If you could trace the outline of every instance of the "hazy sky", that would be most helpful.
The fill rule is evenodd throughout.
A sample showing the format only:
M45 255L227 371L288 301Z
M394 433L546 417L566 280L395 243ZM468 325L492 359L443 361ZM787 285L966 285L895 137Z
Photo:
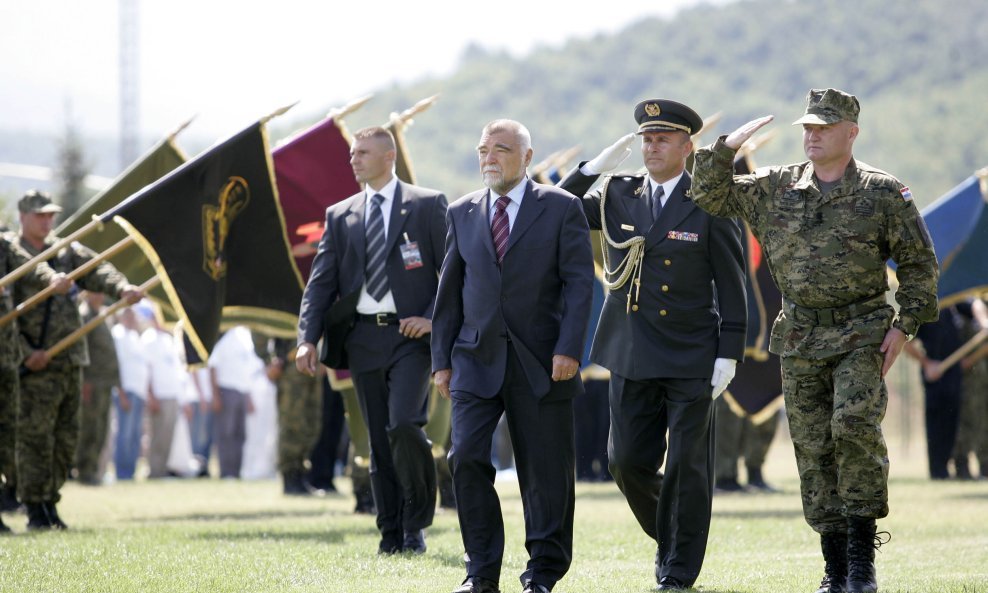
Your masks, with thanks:
M362 0L349 1L139 0L140 124L142 135L159 136L194 114L196 133L227 134L282 105L302 100L295 110L308 113L339 104L396 81L449 72L468 43L506 49L520 56L536 45L557 46L569 38L614 31L643 16L665 16L702 0L611 0L582 3L532 0L503 0L490 2ZM68 112L85 134L117 134L119 114L118 0L0 0L0 129L62 130Z

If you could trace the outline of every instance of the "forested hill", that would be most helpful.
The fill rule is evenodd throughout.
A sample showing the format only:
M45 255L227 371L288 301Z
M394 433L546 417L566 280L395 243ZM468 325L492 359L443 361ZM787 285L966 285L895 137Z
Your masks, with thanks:
M537 160L553 151L580 144L584 160L634 127L632 108L641 98L664 97L686 102L704 116L722 111L723 117L714 131L700 138L704 144L759 115L776 114L776 138L755 155L759 165L803 161L799 130L788 125L801 114L808 88L837 87L856 94L862 102L861 133L855 147L855 157L892 173L911 186L919 204L926 205L988 162L988 3L983 0L902 0L750 0L718 6L702 6L683 11L673 18L642 20L615 34L571 41L559 48L542 47L521 58L475 49L466 50L456 71L447 77L382 89L369 104L346 120L351 129L385 121L389 112L402 109L427 96L441 92L440 101L408 130L407 140L420 183L442 189L454 197L480 185L474 152L482 125L497 116L518 119L531 128ZM633 168L641 163L637 154L628 159Z

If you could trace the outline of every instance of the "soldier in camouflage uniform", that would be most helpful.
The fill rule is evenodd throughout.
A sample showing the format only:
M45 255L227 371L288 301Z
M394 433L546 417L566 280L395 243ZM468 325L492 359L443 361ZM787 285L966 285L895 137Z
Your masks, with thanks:
M18 506L16 495L15 441L18 396L20 387L18 368L22 357L16 319L0 327L0 470L3 510L13 510ZM0 235L0 277L4 276L26 263L31 258L16 243L16 236L7 233ZM41 263L30 273L17 282L34 290L39 291L47 284L62 279L45 263ZM0 315L5 315L14 308L11 287L0 289ZM10 531L0 518L0 532Z
M100 485L102 481L99 458L107 438L112 390L120 385L119 367L115 345L109 326L104 322L97 326L85 337L91 360L88 366L83 367L83 379L80 408L80 428L75 460L77 479L82 485ZM84 324L100 314L105 296L101 293L87 291L79 310Z
M28 529L66 528L56 511L60 488L66 480L75 452L79 426L79 406L81 394L81 368L90 362L85 340L80 340L53 358L48 357L47 349L80 327L81 321L72 290L65 296L54 296L20 317L21 349L28 355L21 361L25 371L22 375L16 441L16 449L19 499L28 507ZM47 194L30 191L18 203L21 226L19 246L34 257L55 242L56 238L50 235L56 213L62 211ZM141 298L140 290L132 285L110 263L104 262L76 281L79 287L135 302ZM48 263L58 272L70 272L94 258L96 254L76 242L58 252ZM22 303L37 292L17 285L14 300Z
M278 469L283 478L283 494L303 496L323 493L306 482L304 476L310 452L319 438L322 425L322 377L305 375L296 369L294 362L296 350L288 340L277 339L275 343L272 362L281 370L277 380L278 431Z
M960 479L971 479L975 477L970 468L970 454L974 453L977 458L981 477L988 478L988 344L984 344L963 359L960 364L963 371L962 394L959 424L952 458L954 463L956 477ZM961 338L965 342L971 339L980 331L988 327L988 308L983 300L976 298L971 301L972 316L961 331Z
M936 319L938 269L930 237L908 189L892 176L853 158L851 148L858 132L859 103L855 97L835 89L809 91L806 112L794 125L802 125L804 150L809 162L757 169L753 174L733 176L734 154L752 134L772 120L772 115L751 121L696 153L693 189L695 203L715 215L744 217L763 248L772 276L783 296L783 307L773 326L769 350L781 356L784 393L800 478L804 517L820 535L827 569L819 591L877 592L874 563L876 519L887 516L887 451L880 425L888 404L884 375L920 324ZM886 261L892 257L897 263L899 314L887 302Z

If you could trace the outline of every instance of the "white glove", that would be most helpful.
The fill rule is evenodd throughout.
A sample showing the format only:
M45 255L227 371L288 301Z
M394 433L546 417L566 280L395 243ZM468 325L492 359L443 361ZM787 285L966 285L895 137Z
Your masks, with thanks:
M723 393L735 375L737 361L733 359L723 358L716 358L711 383L712 389L712 398L715 399Z
M631 144L635 142L636 133L631 133L620 138L617 142L606 148L598 155L593 159L585 164L580 170L586 173L593 175L597 175L611 171L620 165L632 153Z

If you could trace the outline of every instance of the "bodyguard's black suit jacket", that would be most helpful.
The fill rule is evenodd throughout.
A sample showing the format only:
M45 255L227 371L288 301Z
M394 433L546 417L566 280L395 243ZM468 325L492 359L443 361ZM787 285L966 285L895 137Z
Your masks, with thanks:
M399 319L415 315L432 319L438 282L438 272L442 264L445 233L446 198L442 193L398 181L389 221L386 246L386 268ZM337 301L351 301L355 311L356 297L363 286L366 255L365 210L368 202L364 191L327 208L325 230L319 244L308 283L303 294L299 318L298 341L316 344L322 335L325 312ZM406 270L399 246L406 242L406 234L409 242L417 243L423 266ZM344 341L346 336L342 331L329 335L326 339Z
M607 293L591 350L591 360L623 377L634 380L654 378L711 378L714 359L719 357L743 360L747 321L747 310L740 228L735 221L710 215L695 205L690 197L691 177L685 172L653 226L647 196L649 189L647 176L613 176L608 184L605 215L609 234L619 244L635 236L645 236L646 240L637 310L627 311L627 292L633 278L624 287ZM598 177L583 175L578 168L559 183L560 187L583 198L584 211L592 229L601 230L600 188L586 194ZM605 244L611 265L616 266L627 253Z
M569 381L551 382L552 356L557 353L581 360L592 299L593 265L587 222L578 199L566 192L527 180L526 192L512 228L501 268L497 266L488 213L488 190L475 191L450 205L447 215L446 257L443 264L433 324L432 350L433 370L452 369L450 388L484 398L496 396L503 383L507 361L507 337L513 344L535 397L569 398L583 391L579 374Z

